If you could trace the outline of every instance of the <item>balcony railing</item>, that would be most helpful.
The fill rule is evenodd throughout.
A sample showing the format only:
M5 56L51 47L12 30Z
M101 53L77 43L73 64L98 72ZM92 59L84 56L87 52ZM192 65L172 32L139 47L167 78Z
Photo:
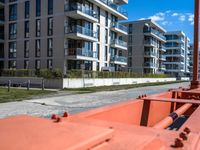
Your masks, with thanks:
M114 44L119 45L123 47L126 47L127 49L127 42L117 39L113 39L115 40L111 40L111 44Z
M108 6L122 14L127 17L128 17L128 15L127 11L123 9L119 6L116 4L115 4L110 0L98 0L100 1L107 5Z
M128 32L128 28L125 26L119 23L113 22L112 24L111 22L111 27L114 27L119 29L125 32Z
M94 32L94 31L78 25L74 26L69 27L71 26L68 27L65 27L65 34L77 33L85 35L90 37L97 38L97 32Z
M95 18L97 18L97 13L93 10L89 9L78 3L79 4L71 5L66 4L65 7L65 12L72 11L80 11L85 14Z
M156 53L147 51L143 54L146 56L156 56Z
M165 50L167 48L165 46L161 46L158 48L163 49Z
M111 56L111 61L116 61L126 63L127 62L127 58L123 56L114 55L116 56Z
M69 48L68 51L68 56L81 56L86 57L97 58L97 53L92 51L89 51L85 49L81 48Z
M150 45L154 45L155 47L156 44L157 43L151 40L146 40L145 39L144 44Z
M146 67L155 67L156 65L154 63L150 62L145 62L144 65Z
M166 60L166 56L162 55L160 55L159 58L163 60Z
M150 30L144 31L144 33L151 33L156 35L161 38L161 39L166 40L166 37L163 35L161 35L163 34L158 31L154 29L152 29Z

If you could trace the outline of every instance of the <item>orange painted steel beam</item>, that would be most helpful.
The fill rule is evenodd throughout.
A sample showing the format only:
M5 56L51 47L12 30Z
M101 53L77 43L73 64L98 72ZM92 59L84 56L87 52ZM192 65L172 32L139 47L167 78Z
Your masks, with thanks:
M199 88L200 88L200 84L198 75L199 67L199 18L200 4L200 0L195 0L195 4L194 19L194 45L193 60L193 81L191 83L191 87L192 89Z
M153 128L160 129L164 129L171 125L173 123L175 119L179 117L187 111L192 105L193 104L184 104L184 105L172 113L167 117L155 125L154 126Z
M167 98L162 98L150 97L148 98L149 97L145 98L142 100L153 101L168 102L172 102L183 103L187 103L200 105L200 101L187 99L181 99Z

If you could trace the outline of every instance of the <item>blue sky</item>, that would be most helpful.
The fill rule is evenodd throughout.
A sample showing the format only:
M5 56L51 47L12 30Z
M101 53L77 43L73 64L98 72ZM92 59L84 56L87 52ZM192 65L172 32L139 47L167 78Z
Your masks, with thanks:
M168 31L181 30L191 39L191 42L193 42L193 34L194 14L193 16L194 10L194 0L129 0L129 4L123 7L128 10L129 17L129 21L131 21L145 18L150 18L159 24Z

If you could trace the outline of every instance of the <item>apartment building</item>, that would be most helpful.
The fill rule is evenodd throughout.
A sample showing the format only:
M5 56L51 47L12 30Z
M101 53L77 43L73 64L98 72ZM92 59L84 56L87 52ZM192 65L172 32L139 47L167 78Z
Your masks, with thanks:
M104 67L112 67L118 71L122 70L127 63L126 57L127 51L127 44L124 40L124 36L127 35L127 28L119 23L119 21L128 19L127 12L121 8L121 5L127 4L129 0L5 0L5 2L1 0L0 7L0 11L4 11L5 21L1 27L4 25L4 46L3 68L16 69L39 69L46 68L50 69L57 68L61 69L65 74L67 70L73 69L100 70Z
M166 65L166 69L165 73L174 76L179 77L186 76L189 72L189 56L188 58L189 50L189 38L181 31L175 31L173 32L169 32L165 33L165 36L167 41L165 45L166 47L166 54L165 52L166 61L164 64Z
M1 70L4 66L4 20L5 22L4 17L4 0L0 0L0 68Z
M128 71L131 71L141 73L151 73L155 74L160 73L164 73L165 69L165 66L163 62L167 59L164 56L164 52L166 51L165 46L166 39L164 35L166 31L160 26L156 23L150 19L146 19L148 20L141 20L123 23L128 27L128 35L127 39L128 43L128 63L127 67Z

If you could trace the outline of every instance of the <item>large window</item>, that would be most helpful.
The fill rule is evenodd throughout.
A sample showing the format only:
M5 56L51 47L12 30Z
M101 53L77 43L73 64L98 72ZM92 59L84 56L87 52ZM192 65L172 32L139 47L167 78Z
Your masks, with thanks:
M24 60L24 69L29 69L29 60Z
M53 63L52 59L48 59L47 62L47 68L49 69L53 69Z
M28 1L25 2L25 6L24 11L25 9L24 15L25 19L29 18L30 16L30 2Z
M52 36L53 34L53 18L51 17L49 18L48 19L48 36Z
M36 40L35 45L35 57L40 57L41 53L41 45L39 44L41 44L40 41L41 40Z
M12 23L10 24L9 25L9 38L10 40L15 39L16 39L17 35L17 24L16 23Z
M8 53L10 59L11 58L16 58L17 53L16 55L17 52L16 47L16 42L10 42L9 45L9 55Z
M35 69L40 69L41 67L41 61L39 60L35 60Z
M42 20L38 19L36 21L36 37L42 36L41 35L41 21Z
M30 45L29 41L25 41L24 44L24 56L25 58L29 58Z
M53 39L51 38L49 38L47 44L48 42L47 48L48 46L47 55L48 57L52 57L53 55Z
M106 10L105 15L106 15L105 20L105 25L108 26L108 22L109 18L108 12Z
M17 20L17 4L13 4L9 6L9 19L10 21L14 21Z
M9 70L10 69L16 69L16 60L10 60L8 63Z
M29 21L25 21L24 30L24 37L27 38L29 37Z
M42 16L41 15L41 0L36 0L36 17Z
M53 13L53 0L48 0L48 15L52 15Z

